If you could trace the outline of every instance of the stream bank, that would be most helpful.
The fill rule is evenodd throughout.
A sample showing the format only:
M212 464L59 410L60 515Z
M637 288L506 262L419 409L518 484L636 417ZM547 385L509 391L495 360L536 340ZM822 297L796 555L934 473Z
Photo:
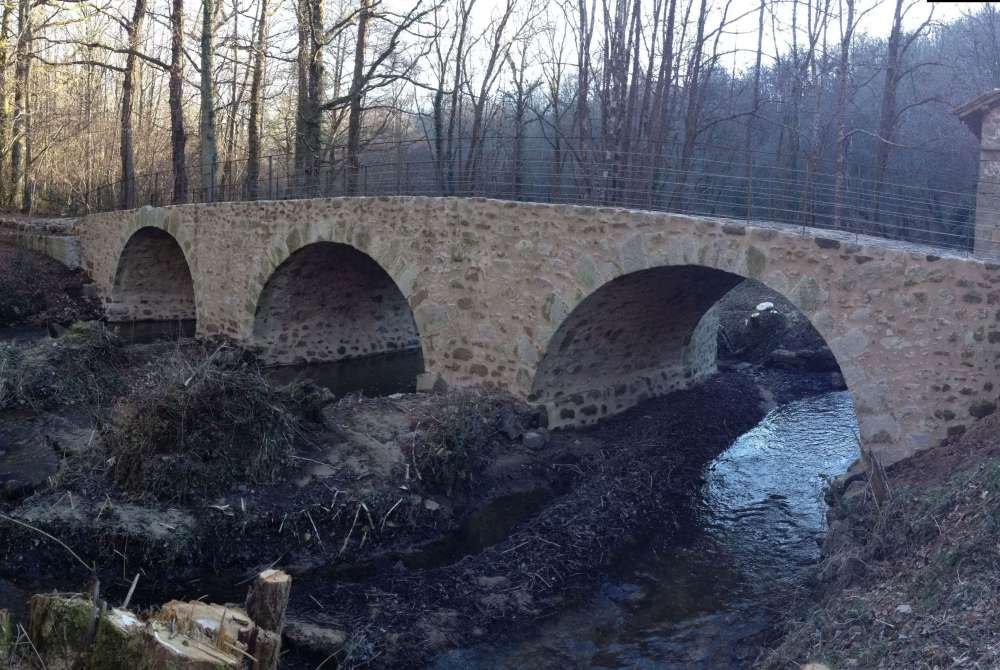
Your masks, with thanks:
M892 670L900 668L1000 668L1000 635L995 622L1000 599L1000 555L997 550L1000 541L1000 419L996 415L979 420L961 438L893 464L886 470L889 498L878 503L865 473L839 478L829 490L830 529L825 538L815 580L787 610L759 666L767 670L780 670L812 662L834 670L845 668Z
M704 466L763 417L769 401L827 388L828 378L753 367L723 372L697 388L649 401L594 428L548 433L538 412L501 394L471 392L335 398L328 390L300 380L286 386L271 382L250 355L227 346L184 341L126 345L99 326L77 327L59 339L16 345L24 373L17 395L8 395L4 426L22 428L21 448L47 449L55 458L34 486L11 487L0 511L61 539L88 563L97 564L108 599L122 598L136 573L142 575L133 602L152 605L171 598L227 601L243 590L240 582L270 564L281 564L295 579L287 631L287 667L311 667L332 654L346 667L363 663L392 668L430 662L439 651L479 641L509 639L544 618L579 603L600 584L600 573L635 548L663 542L695 522ZM0 580L23 592L79 589L89 575L61 549L27 528L2 524ZM242 452L202 450L201 444L219 444L219 427L229 433L237 425L244 446L282 426L288 442L275 446L267 472L220 479L213 463ZM135 445L161 445L142 456L142 480L121 474ZM176 443L182 415L185 432L182 455ZM66 365L76 366L72 375L54 373ZM249 387L261 401L246 402Z

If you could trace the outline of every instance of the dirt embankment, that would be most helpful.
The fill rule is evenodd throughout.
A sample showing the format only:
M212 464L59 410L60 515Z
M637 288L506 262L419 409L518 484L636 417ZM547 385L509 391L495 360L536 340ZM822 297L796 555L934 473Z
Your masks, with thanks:
M824 556L813 591L791 611L782 635L759 667L771 669L797 668L808 660L832 668L896 669L901 668L1000 668L1000 631L996 625L1000 588L1000 417L984 418L956 442L917 455L892 466L887 473L891 497L879 506L864 476L846 480L831 489L830 527L823 548Z
M56 261L43 255L0 242L0 328L19 326L45 326L51 324L67 325L73 322L99 318L101 314L100 306L97 300L85 296L84 285L89 282L82 272L68 269Z

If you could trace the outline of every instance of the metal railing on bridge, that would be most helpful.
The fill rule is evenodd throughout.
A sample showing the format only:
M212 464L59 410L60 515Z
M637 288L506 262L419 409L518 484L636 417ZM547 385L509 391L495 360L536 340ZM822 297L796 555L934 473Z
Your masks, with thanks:
M732 158L700 156L685 158L670 153L581 155L568 146L528 152L520 159L507 143L493 142L469 162L466 145L459 146L452 160L438 160L427 140L369 144L353 163L340 147L324 151L321 158L297 164L293 156L265 156L260 161L256 179L248 179L248 160L222 161L204 170L198 165L188 167L188 187L176 195L172 170L143 173L127 184L121 181L104 185L84 195L82 206L85 211L106 211L147 205L312 198L317 197L406 195L483 197L517 201L612 207L702 215L756 222L769 222L836 231L841 234L873 236L972 254L976 212L975 186L946 190L920 184L882 183L848 175L838 190L836 176L814 170L782 167L760 159L748 167L744 152L732 148ZM975 254L994 257L1000 254L979 244Z

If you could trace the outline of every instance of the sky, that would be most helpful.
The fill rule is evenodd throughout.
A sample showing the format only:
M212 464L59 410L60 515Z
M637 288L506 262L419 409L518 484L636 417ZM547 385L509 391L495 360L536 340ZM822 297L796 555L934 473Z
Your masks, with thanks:
M757 44L758 14L759 0L732 0L729 10L729 17L740 17L731 23L727 31L731 46L735 50L731 64L738 68L746 67L752 64ZM934 22L948 22L982 6L984 2L937 2L931 3L926 0L904 0L904 9L909 8L904 17L904 29L914 29L926 20L932 10ZM894 0L857 0L855 13L861 16L858 32L884 37L888 35L892 22L895 4ZM764 46L765 53L774 53L775 42L783 51L791 42L788 34L792 13L790 1L768 0L774 14L774 21L770 15L765 17ZM838 32L836 16L841 0L831 0L831 37ZM710 0L719 17L727 0ZM804 22L804 8L800 3L799 15L800 31Z

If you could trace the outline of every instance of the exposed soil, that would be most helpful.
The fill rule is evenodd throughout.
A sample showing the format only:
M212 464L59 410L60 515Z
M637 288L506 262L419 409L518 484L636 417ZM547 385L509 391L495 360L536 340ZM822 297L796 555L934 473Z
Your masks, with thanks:
M82 271L73 271L51 258L0 242L0 329L17 326L45 326L52 324L68 325L72 322L97 318L101 315L100 306L96 299L85 297L83 286L89 281Z
M831 488L830 528L823 548L824 556L813 592L791 609L783 631L759 666L765 668L797 668L806 661L823 662L831 668L1000 668L1000 635L995 624L1000 597L1000 557L997 550L1000 532L1000 419L994 415L978 422L959 440L894 464L886 473L892 497L882 505L877 504L864 474L844 479Z

